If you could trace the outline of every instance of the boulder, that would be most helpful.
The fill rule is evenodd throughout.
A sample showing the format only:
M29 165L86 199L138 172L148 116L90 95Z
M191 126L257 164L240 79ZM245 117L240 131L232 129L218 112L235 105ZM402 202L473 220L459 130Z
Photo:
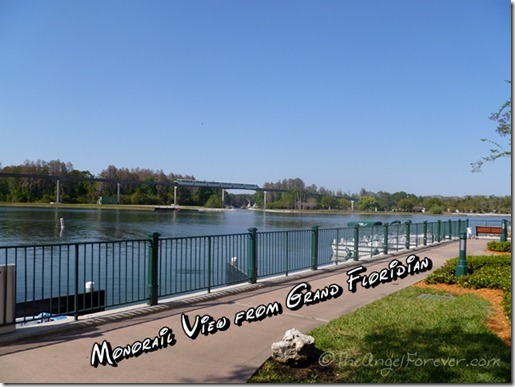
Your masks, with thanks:
M291 366L302 366L310 360L315 351L315 340L312 336L306 335L295 329L291 329L286 331L282 341L273 343L271 347L272 353L272 358L278 362L284 364Z

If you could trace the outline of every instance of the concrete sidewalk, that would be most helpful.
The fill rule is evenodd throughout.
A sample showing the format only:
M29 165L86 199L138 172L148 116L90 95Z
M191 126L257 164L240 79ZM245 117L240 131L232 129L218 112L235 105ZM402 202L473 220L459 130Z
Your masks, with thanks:
M405 265L409 254L431 259L434 269L440 267L446 260L459 255L459 242L454 241L421 249L405 251L378 259L349 262L328 268L276 279L271 279L196 297L163 301L155 307L141 306L136 309L126 309L62 324L48 323L20 329L12 333L0 335L0 382L6 383L245 383L271 354L271 343L281 340L286 330L295 328L305 333L318 326L371 302L422 280L430 272L423 272L367 289L359 285L353 294L348 288L349 270L358 266L366 267L365 275L386 268L395 258ZM286 299L289 292L297 285L304 282L310 285L312 291L334 284L343 288L343 294L337 298L291 310L287 308ZM145 345L154 346L154 350L135 357L122 358L117 363L91 366L93 348L101 349L105 340L113 349L150 339ZM192 328L196 317L211 316L224 329L205 335L201 332L193 339L181 320L182 313L189 318L187 328ZM264 309L257 306L279 304L283 313L271 314L260 321L244 322L239 326L234 322L238 313L253 308L257 314ZM467 241L467 255L484 254L488 239L472 239ZM105 351L103 359L108 360ZM100 356L93 356L101 362Z

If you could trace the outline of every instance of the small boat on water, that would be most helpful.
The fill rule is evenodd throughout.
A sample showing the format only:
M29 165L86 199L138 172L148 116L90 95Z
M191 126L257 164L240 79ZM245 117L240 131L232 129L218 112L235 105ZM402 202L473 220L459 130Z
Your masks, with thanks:
M338 261L344 261L355 257L355 250L354 239L345 240L343 237L338 243L335 239L332 241L331 245L333 253L331 259L333 262ZM367 237L363 237L358 240L358 257L376 255L380 253L383 245L382 241L378 239L374 238Z
M381 226L383 223L380 221L350 221L352 222L348 222L347 225L349 227L353 227L357 225L357 226L362 227L368 227Z
M380 236L374 228L384 224L380 221L352 221L347 223L347 227L355 227L369 229L369 231L358 239L358 256L374 255L379 254L379 249L382 245ZM355 250L354 238L348 239L341 238L339 242L333 240L331 245L333 253L331 260L334 262L347 260L355 258L356 253Z

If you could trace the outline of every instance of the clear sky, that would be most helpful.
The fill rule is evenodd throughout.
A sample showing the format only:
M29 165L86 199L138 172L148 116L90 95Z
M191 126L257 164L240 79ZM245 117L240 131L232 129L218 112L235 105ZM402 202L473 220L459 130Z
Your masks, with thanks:
M505 0L73 0L1 0L0 5L0 162L2 167L38 160L71 162L75 168L97 174L108 167L143 168L193 175L196 179L257 184L299 177L308 185L357 194L360 190L393 192L404 191L418 195L511 195L511 160L503 159L484 165L482 173L472 173L470 163L489 153L490 146L479 139L502 140L495 132L496 123L488 119L511 95L511 40L511 3Z

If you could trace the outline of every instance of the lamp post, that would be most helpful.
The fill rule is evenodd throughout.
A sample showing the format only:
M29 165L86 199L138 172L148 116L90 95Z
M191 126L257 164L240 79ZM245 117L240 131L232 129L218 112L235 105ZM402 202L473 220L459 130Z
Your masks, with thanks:
M466 233L460 233L459 238L460 236L460 247L459 258L458 263L456 269L456 277L459 277L463 275L467 274L466 250Z
M500 242L506 242L507 240L507 222L504 218L502 221L501 228L501 233Z

